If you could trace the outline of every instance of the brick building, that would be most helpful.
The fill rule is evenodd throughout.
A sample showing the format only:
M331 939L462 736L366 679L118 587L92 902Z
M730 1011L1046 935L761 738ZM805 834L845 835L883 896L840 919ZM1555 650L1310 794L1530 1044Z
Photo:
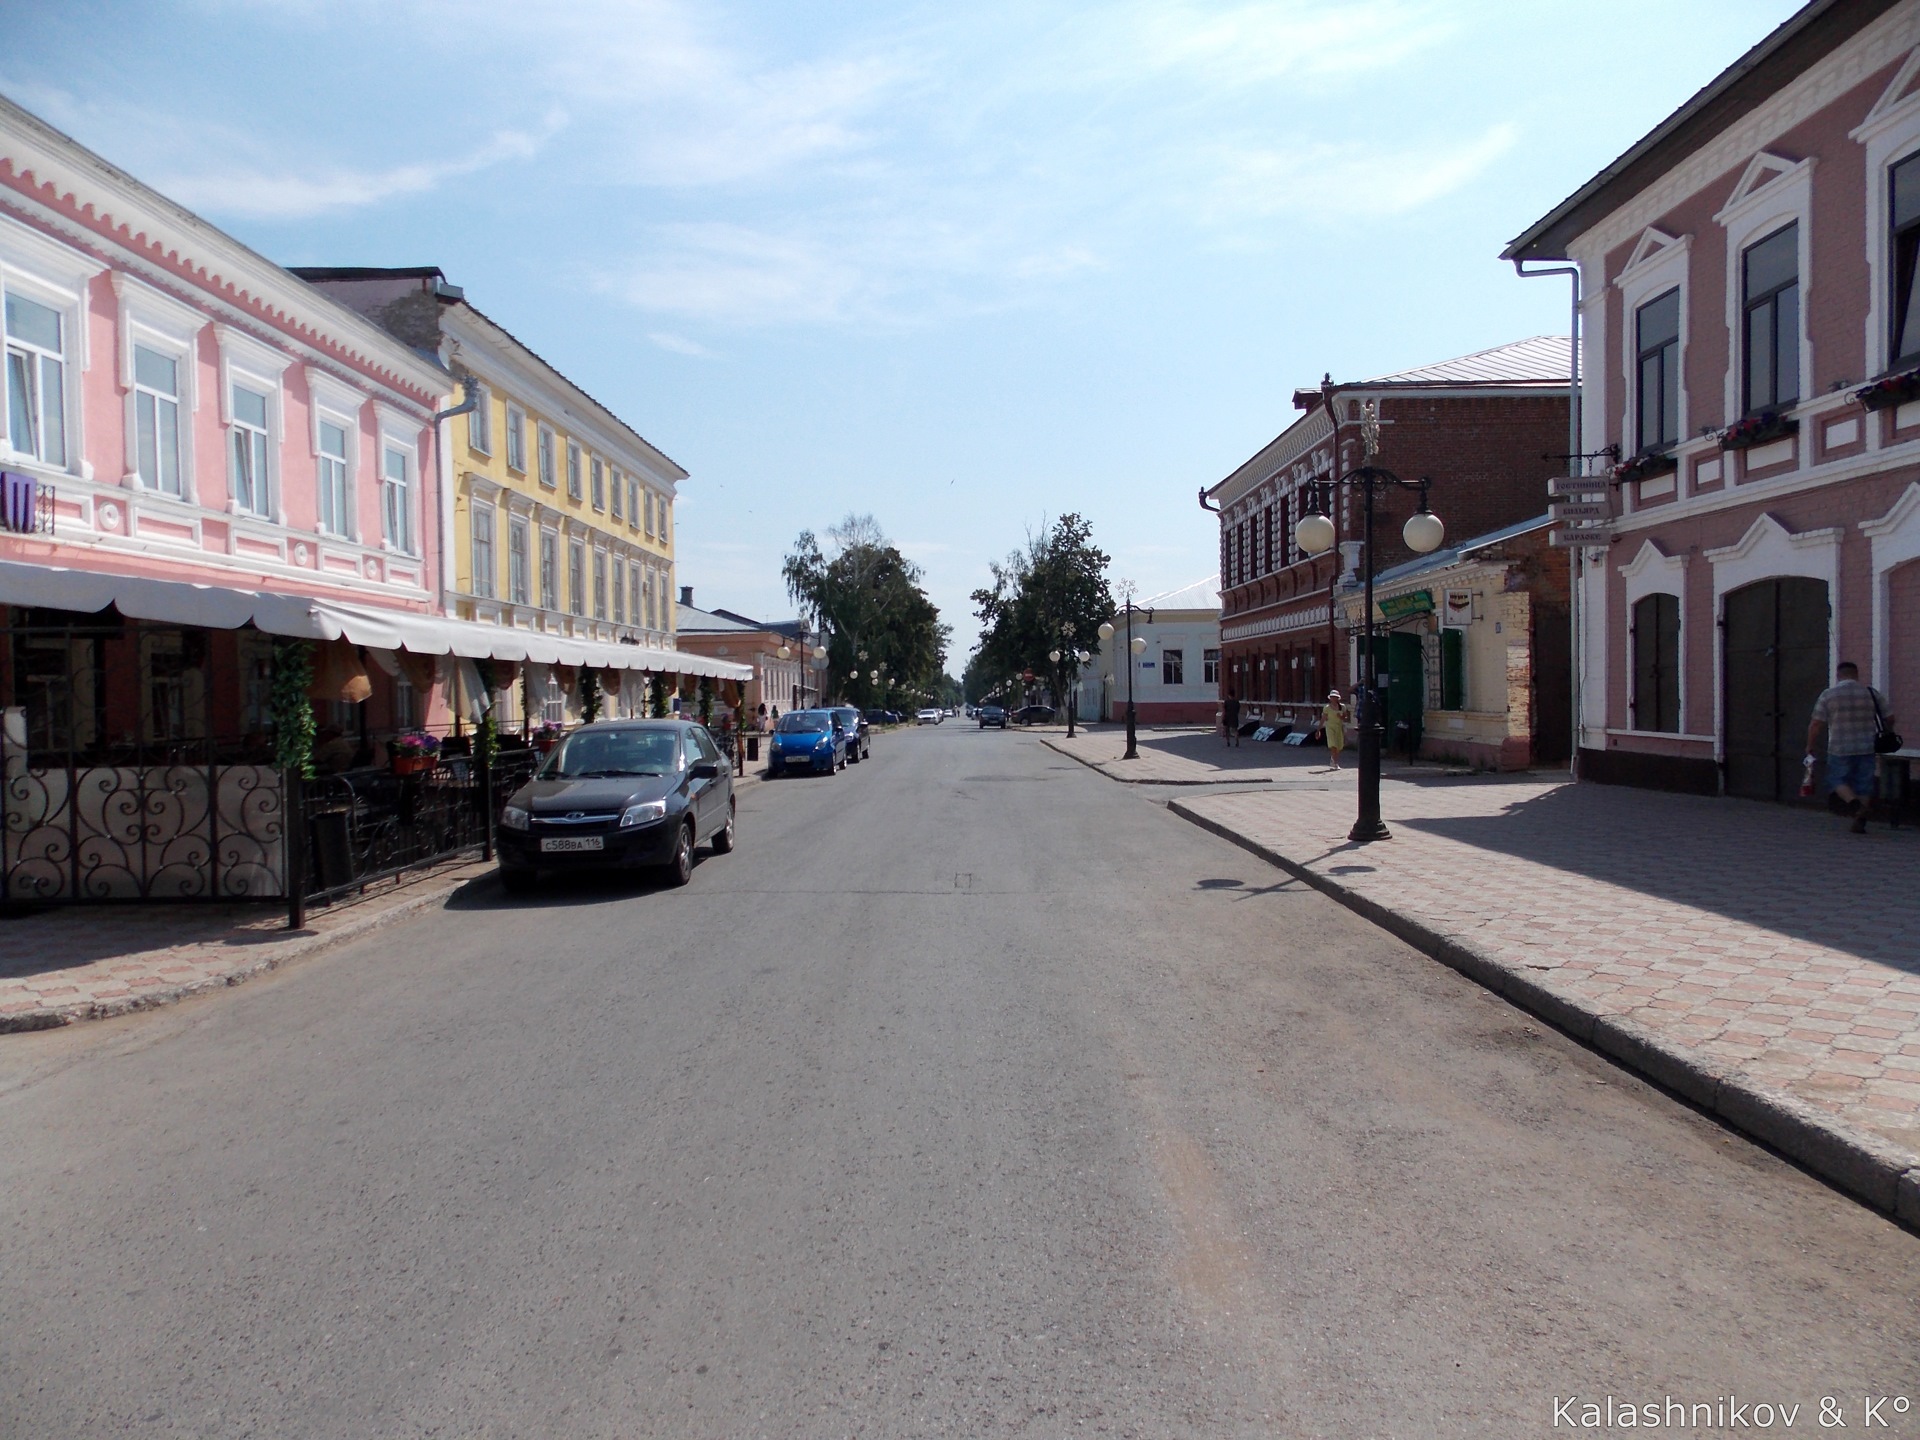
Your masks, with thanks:
M1546 479L1563 470L1568 423L1569 341L1544 335L1409 371L1333 387L1338 433L1314 389L1295 396L1307 413L1200 498L1221 515L1221 693L1237 693L1247 718L1289 724L1302 709L1317 708L1330 688L1350 691L1357 648L1336 622L1342 591L1359 583L1363 523L1359 497L1342 489L1333 499L1338 544L1324 557L1304 557L1294 543L1295 526L1311 505L1313 487L1361 463L1360 413L1366 401L1378 406L1382 436L1375 462L1408 480L1431 479L1430 505L1452 536L1480 536L1546 513ZM1399 532L1418 502L1410 492L1381 497L1376 506L1377 572L1413 559Z
M1614 516L1586 550L1580 592L1581 774L1596 779L1772 800L1796 794L1810 707L1838 661L1855 660L1912 728L1920 713L1920 200L1920 1L1841 3L1810 3L1509 246L1507 259L1575 261L1581 292L1584 449L1616 444L1625 460L1613 471Z

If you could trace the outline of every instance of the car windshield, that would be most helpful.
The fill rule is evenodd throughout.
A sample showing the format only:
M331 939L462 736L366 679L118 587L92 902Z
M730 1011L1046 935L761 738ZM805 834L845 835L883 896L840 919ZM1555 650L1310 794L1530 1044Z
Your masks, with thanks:
M856 725L860 717L860 713L856 710L848 708L834 711L837 717L842 723L844 727L851 728Z
M830 730L830 721L826 715L815 712L789 713L781 718L777 727L778 731L784 733L822 733Z
M664 775L676 771L681 739L675 731L660 729L585 729L565 738L553 753L540 773L543 778L600 778Z

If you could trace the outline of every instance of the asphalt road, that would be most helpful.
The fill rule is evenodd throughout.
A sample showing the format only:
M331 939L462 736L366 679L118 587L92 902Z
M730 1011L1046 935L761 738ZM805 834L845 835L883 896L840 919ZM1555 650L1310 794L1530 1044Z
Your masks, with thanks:
M948 724L877 738L872 760L839 776L749 786L735 856L706 858L683 892L577 885L527 904L478 883L449 910L239 989L145 1016L0 1041L0 1436L276 1437L1002 1436L1543 1436L1576 1433L1554 1399L1800 1405L1792 1433L1862 1434L1862 1398L1920 1394L1920 1241L1551 1033L1252 858L1024 736ZM1815 1426L1823 1396L1843 1405L1847 1431Z

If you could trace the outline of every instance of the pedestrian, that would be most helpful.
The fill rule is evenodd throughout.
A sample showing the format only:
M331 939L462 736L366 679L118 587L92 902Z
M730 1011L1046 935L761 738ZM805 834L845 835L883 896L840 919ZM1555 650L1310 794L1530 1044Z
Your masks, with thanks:
M1228 747L1237 747L1239 742L1240 704L1237 694L1229 690L1224 698L1222 706L1222 715L1225 743Z
M1815 702L1807 735L1807 766L1814 765L1824 730L1829 805L1836 813L1852 817L1852 833L1864 833L1875 790L1877 764L1876 741L1884 726L1890 727L1894 717L1886 711L1885 700L1875 689L1860 682L1858 667L1852 662L1841 662L1836 668L1836 683L1823 692Z
M1338 771L1341 751L1344 747L1346 713L1340 691L1330 690L1321 714L1322 723L1330 755L1330 768Z

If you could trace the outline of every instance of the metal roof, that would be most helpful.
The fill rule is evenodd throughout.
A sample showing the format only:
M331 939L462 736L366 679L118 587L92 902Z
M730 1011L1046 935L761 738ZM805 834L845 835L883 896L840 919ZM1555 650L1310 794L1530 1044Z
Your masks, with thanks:
M676 629L678 633L689 634L728 633L750 633L760 628L734 619L682 604L676 606Z
M1181 588L1150 597L1138 603L1140 608L1159 610L1221 610L1218 573Z
M1503 386L1520 385L1566 386L1569 382L1570 342L1567 336L1540 335L1429 365L1360 382L1354 388L1384 384L1450 386L1483 384Z
M1457 564L1473 553L1554 523L1550 516L1540 516L1512 524L1429 554L1416 557L1375 575L1375 587L1407 579Z

